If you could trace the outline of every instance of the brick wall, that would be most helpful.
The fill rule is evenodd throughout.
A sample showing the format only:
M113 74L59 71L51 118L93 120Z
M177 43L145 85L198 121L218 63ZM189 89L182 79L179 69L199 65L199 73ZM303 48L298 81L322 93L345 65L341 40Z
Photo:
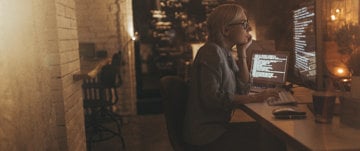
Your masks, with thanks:
M56 32L53 25L54 21L54 17L47 13L50 9L54 9L54 3L41 3L40 0L19 0L17 1L0 1L0 71L0 95L1 99L0 104L0 150L8 151L13 150L58 150L58 144L56 140L56 119L53 100L60 95L52 94L52 78L50 77L52 69L49 65L51 61L49 51L56 49L56 45L47 42L56 39L52 34Z
M73 81L72 74L80 72L80 63L78 47L79 39L82 40L83 36L80 29L78 39L78 32L76 15L77 9L81 9L82 5L75 5L75 0L17 0L15 1L0 1L0 91L0 150L13 151L33 150L40 151L50 150L55 151L59 150L63 151L68 150L75 151L86 150L84 126L84 117L82 105L81 81ZM120 90L121 98L120 110L125 114L132 114L136 113L135 103L136 99L135 94L134 55L132 42L125 44L131 37L128 33L132 33L132 22L123 21L132 21L131 0L115 0L114 2L103 0L110 3L105 5L110 14L119 14L106 16L117 22L107 24L116 26L107 27L110 37L101 31L93 35L100 40L108 37L113 38L115 29L115 38L110 46L98 44L99 49L108 49L110 53L116 51L120 48L127 48L124 58L126 62L123 71L124 84ZM85 3L93 3L85 0L76 0ZM97 31L103 28L93 28ZM128 11L125 14L120 10ZM82 27L80 23L79 29Z
M132 0L76 0L76 12L78 28L79 42L91 42L96 44L96 50L107 50L109 56L119 51L122 51L123 57L125 64L122 68L122 74L123 84L119 91L120 99L118 107L120 114L136 114L136 94L135 90L136 84L135 74L134 45L132 41L129 41L134 32L133 29Z
M85 141L84 116L82 99L81 84L80 80L76 82L72 80L72 75L80 71L79 53L78 44L78 35L77 30L75 0L56 0L56 24L58 47L58 51L54 54L58 54L59 62L53 66L58 67L60 72L55 75L60 82L61 86L58 90L62 95L62 100L56 103L57 105L56 109L58 117L64 117L63 121L61 120L57 121L58 128L58 137L60 144L62 150L69 150L74 151L81 150L85 150ZM62 137L63 129L65 130L65 137Z
M116 27L117 25L117 21L116 14L119 10L115 0L76 0L76 12L77 16L78 26L79 42L91 42L96 43L96 50L107 50L111 55L118 50L119 44L118 38L119 34Z
M73 73L79 72L79 68L78 45L75 12L75 5L74 0L17 0L15 1L0 1L0 73L0 150L13 151L31 150L42 151L49 150L53 151L62 150L86 150L84 128L84 124L80 82L75 82L71 79Z

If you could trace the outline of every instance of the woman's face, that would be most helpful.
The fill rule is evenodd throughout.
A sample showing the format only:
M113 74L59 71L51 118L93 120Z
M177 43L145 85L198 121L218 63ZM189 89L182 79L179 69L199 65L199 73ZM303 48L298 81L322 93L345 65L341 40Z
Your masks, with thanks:
M250 27L248 23L247 17L246 17L245 13L241 13L234 23L229 24L226 28L227 28L228 32L226 36L225 36L228 41L232 44L243 44L247 43L251 39L251 35L249 33L251 28Z

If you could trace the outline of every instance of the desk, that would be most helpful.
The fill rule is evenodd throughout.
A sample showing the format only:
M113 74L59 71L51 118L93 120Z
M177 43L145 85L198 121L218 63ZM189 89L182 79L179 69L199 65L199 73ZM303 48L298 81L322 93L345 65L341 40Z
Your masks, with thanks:
M354 129L340 123L339 116L334 116L332 124L321 124L315 123L313 114L308 108L306 104L298 104L297 108L307 113L307 118L299 120L283 120L275 119L272 114L272 110L279 106L270 106L265 103L251 103L251 104L242 105L241 109L255 120L268 131L274 134L287 144L289 150L360 150L360 129ZM308 94L310 97L311 99L311 94ZM305 93L303 96L306 97ZM293 94L297 94L296 92Z

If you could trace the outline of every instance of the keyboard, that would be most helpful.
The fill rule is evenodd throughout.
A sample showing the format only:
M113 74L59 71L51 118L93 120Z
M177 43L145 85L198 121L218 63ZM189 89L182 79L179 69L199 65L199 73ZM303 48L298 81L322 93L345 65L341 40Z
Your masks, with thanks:
M266 100L268 104L272 106L283 105L296 105L297 103L297 102L294 97L290 92L284 90L279 92L279 98L270 98L267 100Z

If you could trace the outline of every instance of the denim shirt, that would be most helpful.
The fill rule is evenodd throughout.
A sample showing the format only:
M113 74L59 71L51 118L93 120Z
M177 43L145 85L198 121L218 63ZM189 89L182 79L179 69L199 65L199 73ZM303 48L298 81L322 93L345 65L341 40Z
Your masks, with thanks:
M238 73L239 69L231 55L231 51L221 47L214 43L207 43L200 48L192 66L189 95L184 122L184 136L185 142L195 145L203 145L215 140L215 139L223 134L226 130L226 126L229 122L233 110L235 105L232 102L233 95L237 93L240 94L246 94L249 89L249 84L241 82L238 77Z

